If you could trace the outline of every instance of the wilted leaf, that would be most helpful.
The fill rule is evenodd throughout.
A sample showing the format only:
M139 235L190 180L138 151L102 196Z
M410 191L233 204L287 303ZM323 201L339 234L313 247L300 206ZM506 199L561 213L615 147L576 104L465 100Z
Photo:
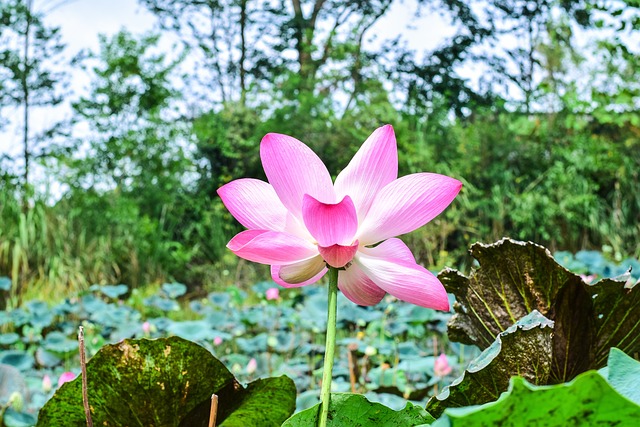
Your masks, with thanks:
M482 426L515 425L543 427L548 426L589 426L604 425L634 426L640 418L640 406L622 397L594 370L579 375L573 382L548 386L536 386L519 377L513 378L508 392L504 393L498 401L475 407L447 409L444 416L436 425L462 426L469 427Z
M604 366L609 349L615 346L628 353L640 350L640 340L636 339L640 332L640 310L635 309L640 303L640 290L636 287L625 287L625 283L610 278L590 285L558 264L543 246L504 239L492 245L474 244L470 252L481 264L468 278L453 270L445 270L439 277L447 290L456 295L455 314L449 322L449 335L452 340L485 348L493 342L495 336L533 310L537 310L555 323L553 343L553 367L550 382L562 382L570 379L582 372Z
M553 328L553 323L536 311L523 318L497 337L493 344L486 349L475 359L470 364L466 371L440 394L431 398L427 404L427 411L435 416L440 416L446 408L482 404L496 400L508 387L510 378L514 375L519 375L537 384L544 384L549 377L551 369L551 351Z
M117 344L105 346L88 362L87 369L89 399L94 425L109 426L206 426L209 418L210 397L214 393L219 396L218 422L220 426L237 411L245 410L245 405L255 406L262 399L274 410L258 413L254 419L245 419L248 425L279 425L295 409L295 388L290 380L285 377L266 380L278 383L278 390L258 396L252 391L256 386L251 384L245 390L224 366L204 348L178 337L150 340L126 340ZM38 419L38 426L64 425L69 426L85 426L81 389L81 378L79 377L60 388L41 410Z
M379 403L370 402L363 395L347 393L332 393L328 417L328 426L373 427L417 426L429 423L435 420L425 410L408 402L405 408L399 411L395 411ZM287 420L281 427L305 427L317 425L317 419L320 409L320 402L310 408L296 414Z

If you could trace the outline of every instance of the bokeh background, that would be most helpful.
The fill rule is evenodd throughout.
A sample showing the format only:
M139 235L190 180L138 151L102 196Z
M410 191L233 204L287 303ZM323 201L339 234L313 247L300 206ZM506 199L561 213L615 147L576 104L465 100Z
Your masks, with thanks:
M435 272L446 266L469 270L468 246L475 241L492 242L504 236L541 243L554 251L597 250L610 262L640 256L640 131L639 2L635 0L479 0L468 2L453 0L141 0L136 2L0 0L0 275L13 281L1 304L13 306L37 296L56 301L97 284L127 284L131 289L176 281L185 284L191 296L233 287L246 289L268 278L268 268L238 260L224 246L240 227L222 206L215 189L239 177L264 177L258 153L261 137L270 131L292 135L310 145L336 176L374 128L390 122L398 138L400 175L423 171L443 173L464 181L462 193L445 213L424 228L404 237L419 261Z

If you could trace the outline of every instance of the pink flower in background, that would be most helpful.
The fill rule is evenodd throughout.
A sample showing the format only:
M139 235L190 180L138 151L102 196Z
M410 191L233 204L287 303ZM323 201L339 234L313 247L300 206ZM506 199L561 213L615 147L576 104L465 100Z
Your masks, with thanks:
M279 289L277 288L269 288L268 290L267 288L265 295L267 300L275 300L279 299Z
M597 278L597 274L588 275L580 274L581 279L587 284L590 284Z
M246 367L246 370L249 375L254 374L257 369L257 362L255 358L251 358Z
M149 335L151 330L151 326L149 322L147 321L145 321L142 325L142 329L145 335Z
M216 336L213 341L214 345L218 346L218 345L222 344L223 340L221 337L217 336Z
M59 378L58 383L58 387L62 386L63 383L69 382L75 379L76 375L72 372L64 372Z
M52 381L49 375L45 374L43 377L42 382L42 390L45 394L52 390Z
M461 190L462 182L446 176L430 173L418 173L398 178L397 146L393 128L388 125L374 131L333 183L325 165L312 150L299 141L286 135L268 134L262 140L260 150L262 163L269 183L254 179L237 179L218 189L220 197L233 216L248 229L235 236L227 246L237 255L248 260L271 265L272 280L285 287L297 287L315 283L325 275L328 265L339 269L338 286L347 298L360 305L375 305L388 293L402 300L422 306L445 310L449 309L447 294L439 280L425 268L417 264L409 248L395 236L410 232L424 225L443 211Z
M434 374L439 377L444 377L452 372L452 368L448 362L446 355L443 353L434 361Z

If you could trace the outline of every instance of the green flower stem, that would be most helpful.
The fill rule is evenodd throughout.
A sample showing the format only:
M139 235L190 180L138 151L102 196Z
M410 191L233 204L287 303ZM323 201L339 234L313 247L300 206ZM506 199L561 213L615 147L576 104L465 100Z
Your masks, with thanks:
M326 340L323 373L321 395L321 410L318 427L326 427L328 418L332 377L332 373L334 361L336 334L337 302L338 290L338 269L329 266L328 310L326 334Z

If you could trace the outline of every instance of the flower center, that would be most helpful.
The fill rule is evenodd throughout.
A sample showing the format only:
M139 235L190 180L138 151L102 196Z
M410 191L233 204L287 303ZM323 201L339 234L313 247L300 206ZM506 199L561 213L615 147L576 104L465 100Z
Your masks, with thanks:
M318 245L319 253L329 266L336 268L342 268L352 261L359 247L359 243L357 240L351 245L347 246L336 244L329 246L324 246Z

